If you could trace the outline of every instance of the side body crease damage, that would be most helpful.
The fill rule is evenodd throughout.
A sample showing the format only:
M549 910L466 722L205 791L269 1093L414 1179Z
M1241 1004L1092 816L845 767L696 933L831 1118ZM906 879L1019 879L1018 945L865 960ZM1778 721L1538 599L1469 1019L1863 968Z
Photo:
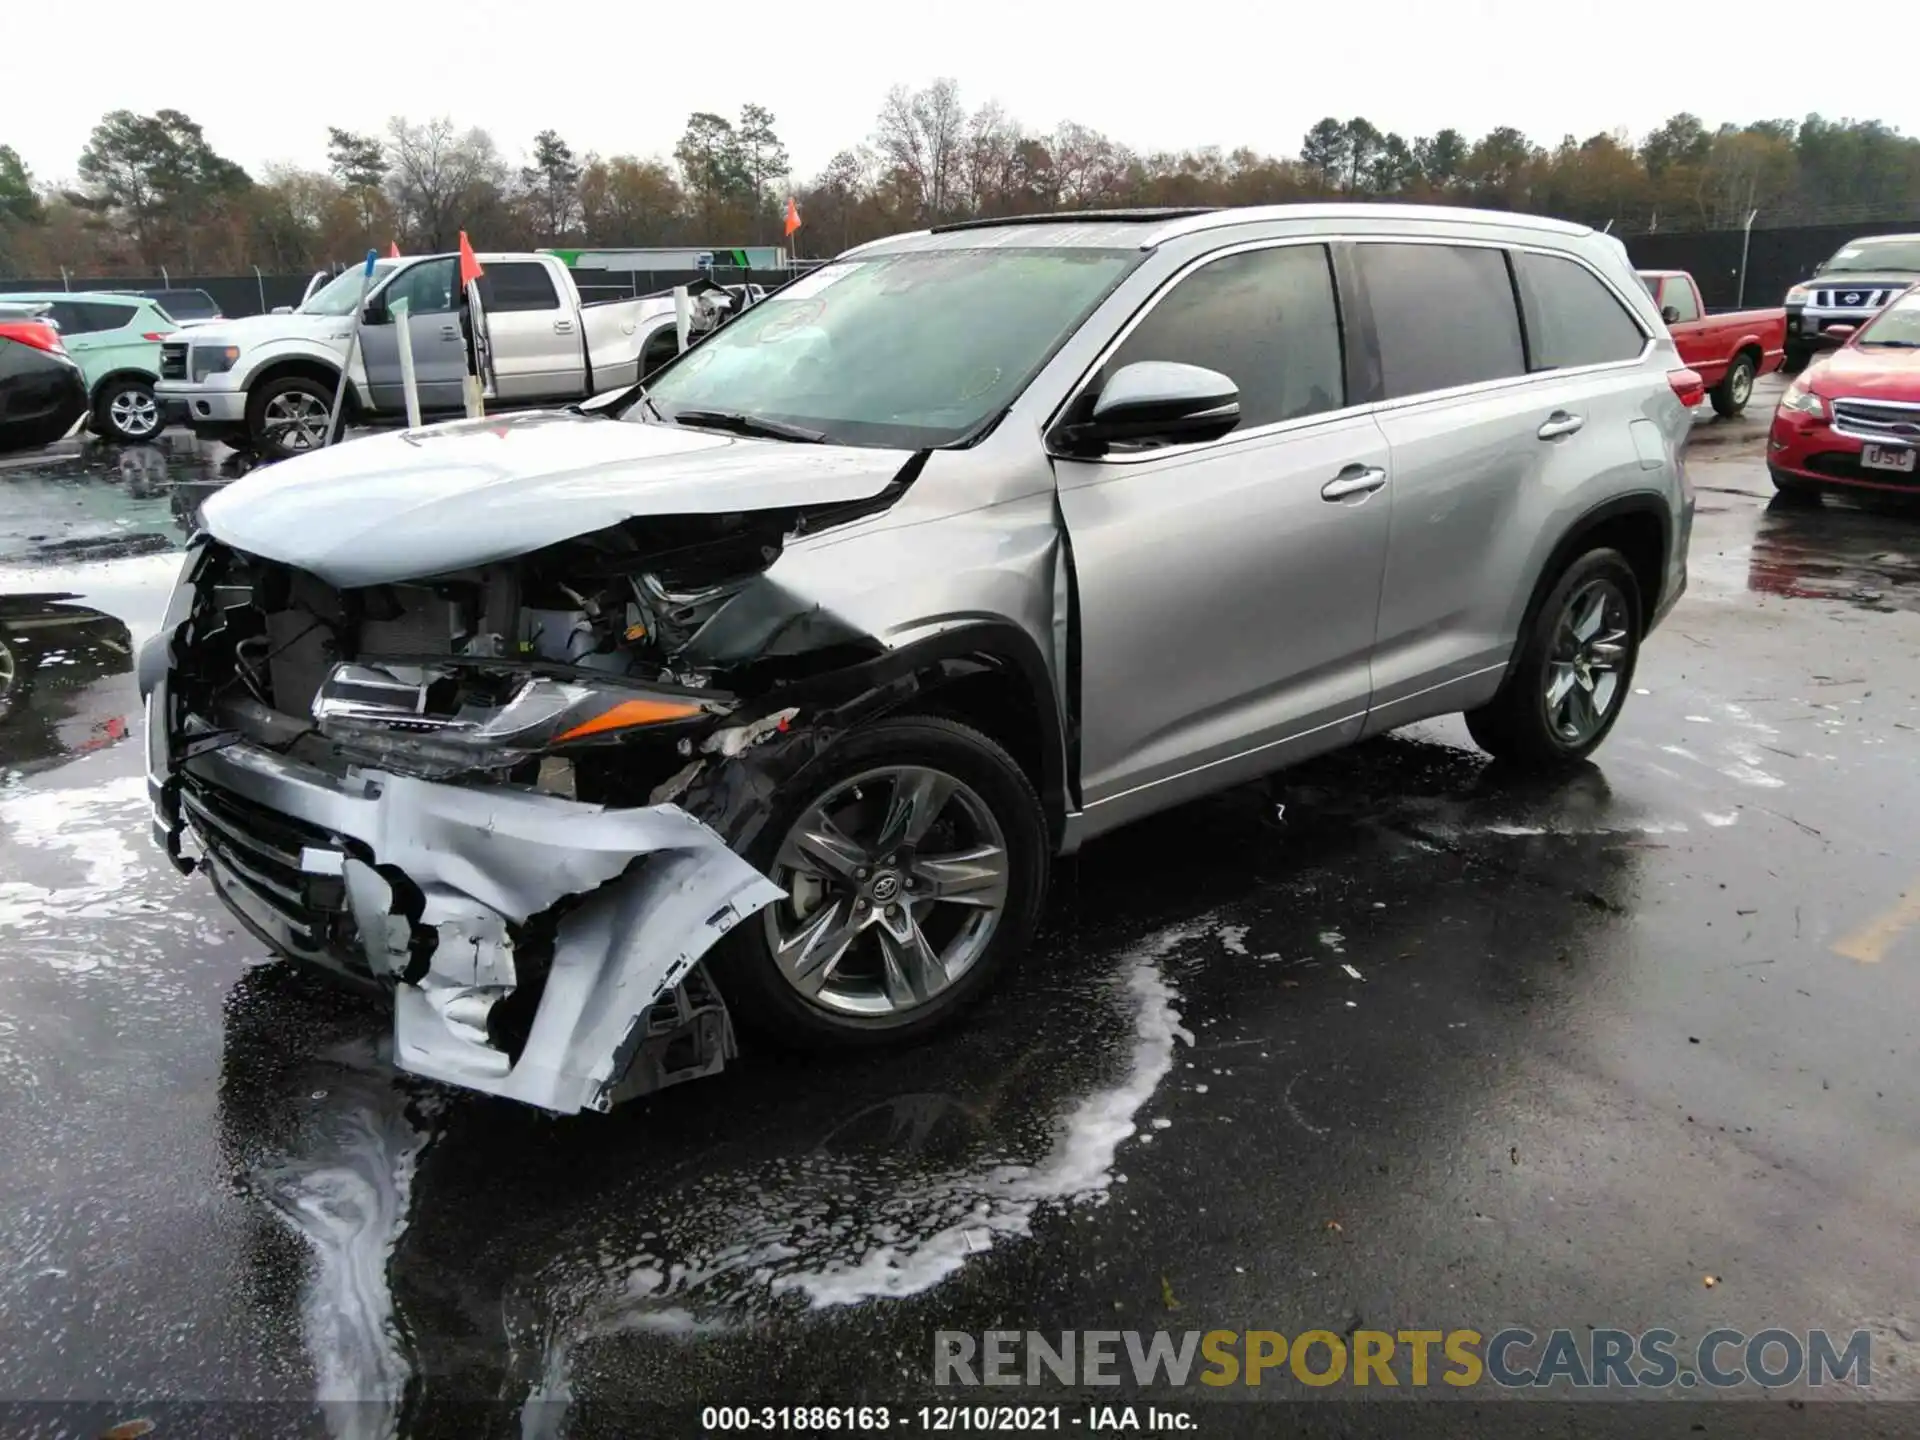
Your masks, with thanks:
M721 936L786 893L743 858L780 792L849 727L946 693L1020 694L1037 738L1032 759L1057 837L1070 801L1062 688L1068 567L1048 471L994 478L991 512L972 524L942 493L983 499L966 451L895 453L881 475L865 451L858 475L817 488L829 498L727 510L635 515L507 560L489 554L430 576L369 574L368 548L264 543L257 525L223 525L224 494L208 506L161 630L141 658L156 836L183 872L203 869L235 917L272 948L394 997L395 1062L406 1071L563 1113L596 1109L720 1069L735 1050L727 1009L699 963ZM386 521L380 549L407 554L399 515ZM333 452L377 465L378 438ZM436 525L433 552L458 561L459 540ZM238 485L292 485L269 471Z

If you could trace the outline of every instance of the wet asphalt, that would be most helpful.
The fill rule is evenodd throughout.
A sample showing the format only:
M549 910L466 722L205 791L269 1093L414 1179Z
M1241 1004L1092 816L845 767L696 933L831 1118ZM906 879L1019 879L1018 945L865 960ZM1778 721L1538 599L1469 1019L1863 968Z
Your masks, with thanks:
M1592 766L1552 782L1516 780L1487 765L1456 720L1424 725L1140 825L1061 865L1043 937L1024 969L960 1032L911 1053L830 1064L761 1056L608 1116L559 1121L392 1076L380 1013L277 964L148 842L132 652L158 621L195 504L233 472L188 442L0 461L0 629L17 656L0 744L0 1431L79 1436L142 1418L159 1434L556 1435L698 1434L698 1403L952 1401L929 1378L935 1330L1672 1328L1689 1341L1718 1326L1871 1331L1877 1396L1920 1400L1920 1018L1920 512L1771 503L1760 418L1699 428L1690 464L1700 494L1689 595L1644 652L1629 708ZM1226 1398L1156 1395L1197 1415L1196 1433L1492 1433L1484 1392L1435 1408L1248 1405L1320 1394L1286 1381ZM1738 1407L1525 1407L1529 1433L1815 1432L1830 1402L1770 1394ZM1920 1408L1848 1406L1845 1433L1914 1434Z

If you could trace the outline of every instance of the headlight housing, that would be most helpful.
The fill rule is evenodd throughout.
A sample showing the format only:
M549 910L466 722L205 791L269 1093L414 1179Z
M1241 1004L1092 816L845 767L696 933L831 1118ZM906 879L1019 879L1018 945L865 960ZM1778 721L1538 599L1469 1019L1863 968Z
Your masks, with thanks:
M1797 285L1789 288L1784 303L1788 305L1805 305L1811 300L1811 291L1806 287Z
M1805 375L1795 379L1783 395L1779 407L1781 411L1810 415L1823 420L1829 418L1825 400L1808 387Z
M208 376L230 371L242 352L238 346L206 346L194 345L190 351L190 375L194 382L204 381Z

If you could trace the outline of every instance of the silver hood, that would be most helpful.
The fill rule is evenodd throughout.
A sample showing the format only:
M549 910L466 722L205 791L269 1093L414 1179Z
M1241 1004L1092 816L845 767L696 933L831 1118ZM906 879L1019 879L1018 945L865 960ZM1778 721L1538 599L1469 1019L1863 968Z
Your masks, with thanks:
M881 493L911 457L908 451L747 439L668 425L630 423L561 412L541 412L431 426L421 430L358 439L254 471L210 499L202 509L206 530L225 545L307 571L341 589L423 578L524 554L643 515L727 513L858 501Z

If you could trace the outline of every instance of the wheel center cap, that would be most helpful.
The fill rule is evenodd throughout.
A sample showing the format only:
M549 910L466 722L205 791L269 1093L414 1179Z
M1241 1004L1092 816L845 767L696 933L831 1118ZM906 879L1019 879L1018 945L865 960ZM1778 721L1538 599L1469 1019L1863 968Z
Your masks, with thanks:
M901 877L897 872L890 870L881 870L874 875L869 887L871 896L874 901L884 904L896 899L901 889Z

